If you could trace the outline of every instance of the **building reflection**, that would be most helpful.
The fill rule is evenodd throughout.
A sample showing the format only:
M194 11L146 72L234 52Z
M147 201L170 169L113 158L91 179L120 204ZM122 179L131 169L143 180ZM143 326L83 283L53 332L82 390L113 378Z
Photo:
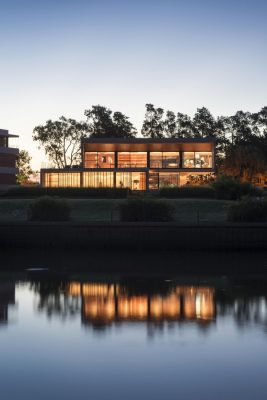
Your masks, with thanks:
M15 304L15 283L13 282L0 281L0 325L3 324L7 324L8 322L8 307Z
M154 293L150 294L136 294L127 292L127 286L116 284L80 283L73 282L69 284L68 292L70 296L79 297L82 299L82 320L84 324L101 325L107 325L115 322L140 321L154 322L191 320L207 322L212 321L215 317L214 289L210 287L192 286L175 286L169 289L167 293L161 294Z

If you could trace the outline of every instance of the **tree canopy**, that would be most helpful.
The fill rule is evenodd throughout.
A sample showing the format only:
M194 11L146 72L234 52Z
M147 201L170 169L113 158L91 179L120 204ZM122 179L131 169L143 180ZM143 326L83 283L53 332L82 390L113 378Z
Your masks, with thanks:
M33 171L30 164L32 157L30 156L28 151L24 150L20 150L16 160L16 167L18 168L18 172L16 176L17 180L17 182L21 184L25 183L29 181L30 177L33 173Z
M90 108L92 109L85 110L85 116L87 117L87 121L88 131L91 137L123 137L130 138L136 136L137 132L133 125L129 120L129 118L119 111L113 112L109 109L103 106L97 105Z
M33 140L38 142L44 149L50 160L57 168L63 168L67 166L72 166L81 162L81 145L80 143L82 138L88 136L88 125L84 122L78 122L75 120L61 116L57 121L48 120L45 125L41 125L34 128L33 135Z

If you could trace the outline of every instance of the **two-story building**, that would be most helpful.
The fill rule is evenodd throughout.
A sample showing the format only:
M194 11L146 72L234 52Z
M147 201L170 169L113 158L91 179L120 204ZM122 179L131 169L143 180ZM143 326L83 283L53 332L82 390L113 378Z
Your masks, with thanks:
M9 142L10 138L16 138L19 136L9 134L8 130L0 129L0 187L7 187L16 184L16 175L18 171L16 167L16 159L19 153L19 151L17 148L9 147Z
M129 188L133 190L156 190L164 186L182 186L188 184L199 184L208 182L215 171L215 140L211 138L185 139L173 139L121 138L86 138L81 141L82 162L81 167L58 169L41 169L41 184L46 187L87 187L93 188L106 187Z

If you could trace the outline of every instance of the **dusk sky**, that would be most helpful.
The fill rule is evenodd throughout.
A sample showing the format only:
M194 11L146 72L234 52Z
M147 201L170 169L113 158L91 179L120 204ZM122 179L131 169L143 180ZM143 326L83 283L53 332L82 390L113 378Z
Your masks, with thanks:
M47 159L32 141L33 128L49 119L55 119L62 115L80 120L84 118L83 114L85 109L97 104L125 113L140 132L146 103L151 103L176 112L180 111L192 115L198 107L207 106L214 115L230 115L238 110L257 111L267 104L267 23L267 0L134 0L97 0L0 0L0 48L1 52L0 73L0 127L20 135L18 146L29 151L33 158L33 166L36 170Z

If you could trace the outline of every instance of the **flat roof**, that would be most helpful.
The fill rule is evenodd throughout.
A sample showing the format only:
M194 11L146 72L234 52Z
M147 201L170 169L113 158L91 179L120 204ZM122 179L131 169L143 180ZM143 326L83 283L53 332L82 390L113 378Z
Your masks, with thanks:
M4 129L0 129L0 136L4 137L8 137L13 138L19 137L18 135L10 134L9 135L9 131Z
M119 151L121 152L134 151L144 152L148 151L152 152L163 151L213 151L215 144L215 138L195 138L191 139L169 138L156 139L150 138L84 138L82 141L82 145L83 151L99 151L108 152Z
M82 138L82 142L89 143L102 143L100 144L110 143L115 144L120 143L124 144L127 143L132 144L130 143L137 144L151 144L155 143L159 144L168 143L206 143L215 142L216 138L212 137L200 138L120 138L110 137L102 138L104 137L98 138L94 138L88 137L90 138Z

